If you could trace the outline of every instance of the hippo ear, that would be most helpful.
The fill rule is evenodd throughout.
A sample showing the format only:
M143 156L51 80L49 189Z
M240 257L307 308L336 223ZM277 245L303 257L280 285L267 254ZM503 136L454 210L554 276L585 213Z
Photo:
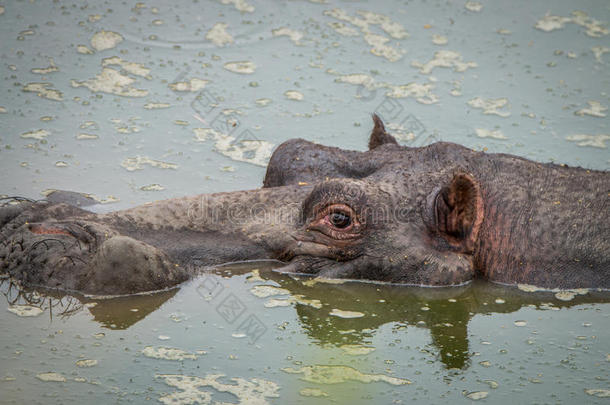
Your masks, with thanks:
M435 197L433 206L436 232L454 248L464 253L468 253L473 251L483 219L484 211L479 185L471 175L464 173L459 173L454 175L449 185L442 187Z
M386 132L384 125L381 119L375 114L371 117L373 118L374 126L373 130L372 130L368 145L370 150L374 149L379 146L383 144L389 144L387 143L397 144L396 139L391 135Z

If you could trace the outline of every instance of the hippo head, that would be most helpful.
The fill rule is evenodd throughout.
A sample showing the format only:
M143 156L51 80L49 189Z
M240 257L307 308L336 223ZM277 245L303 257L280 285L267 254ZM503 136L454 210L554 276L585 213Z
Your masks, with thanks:
M265 188L292 185L311 186L299 207L295 229L288 232L293 240L279 258L290 262L278 271L313 274L321 277L359 279L433 286L461 284L472 279L474 273L472 257L483 218L483 202L477 181L464 169L459 167L447 168L446 163L428 159L434 150L425 151L401 147L391 135L387 134L380 119L374 115L375 126L369 140L369 150L365 152L345 151L315 144L302 140L289 141L278 148L271 159L264 182Z
M105 294L128 293L164 288L183 281L205 266L252 259L278 259L286 264L278 271L316 275L320 277L356 279L434 286L461 284L473 279L473 253L477 248L477 237L483 218L483 205L477 181L460 163L468 149L452 144L437 144L422 148L403 148L386 132L380 119L374 115L375 125L369 141L369 150L362 152L323 146L299 139L288 141L279 146L271 157L262 189L204 195L156 202L126 210L103 214L95 214L73 206L74 193L53 194L44 202L25 202L0 209L3 241L0 247L0 270L27 284ZM454 160L453 165L447 165L448 158Z
M478 152L452 143L440 142L418 148L399 146L376 115L368 151L349 151L296 139L285 142L272 153L262 189L201 195L154 202L122 211L99 215L73 206L74 193L51 194L44 202L12 200L0 207L0 271L28 285L39 285L92 293L119 294L165 288L185 280L207 266L254 259L277 259L285 264L278 271L330 278L356 279L431 286L460 285L477 277L508 284L524 283L553 288L597 287L610 288L610 229L597 219L607 217L608 173L533 162L516 156Z

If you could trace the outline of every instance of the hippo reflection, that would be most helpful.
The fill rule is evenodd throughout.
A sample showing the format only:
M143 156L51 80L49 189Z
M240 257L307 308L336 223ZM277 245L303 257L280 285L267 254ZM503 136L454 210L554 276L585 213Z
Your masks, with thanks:
M57 193L52 202L10 201L0 209L0 270L28 286L41 286L99 294L123 294L167 288L188 279L204 266L251 259L278 259L287 264L279 271L310 274L322 277L373 280L414 285L439 286L460 285L478 278L506 284L526 283L551 288L610 288L610 173L538 163L510 155L480 153L452 143L438 143L419 148L400 147L376 115L368 152L347 151L298 139L280 144L271 158L262 189L171 199L107 214L95 214L62 202L73 198L73 194Z
M539 309L553 308L570 308L577 305L610 302L608 293L594 292L578 296L568 302L559 300L549 292L528 293L519 290L480 281L462 287L428 289L392 285L351 282L341 284L318 282L312 283L310 278L295 278L290 275L271 271L280 264L256 264L233 265L217 269L212 277L233 276L251 271L253 267L259 268L264 282L276 282L293 296L302 296L301 301L319 300L322 306L318 308L295 302L295 311L302 328L312 341L322 346L367 345L382 326L391 325L397 329L418 327L429 330L431 338L430 352L438 356L445 367L465 369L469 366L472 353L469 341L468 327L472 318L480 314L511 313L532 305ZM69 298L54 294L49 296L25 293L21 290L10 290L0 283L0 287L11 303L19 299L55 312L55 316L69 316L76 313L86 304L87 308L95 321L109 329L127 329L154 311L175 295L177 289L157 293L107 299L88 298L77 294ZM345 319L329 315L334 308L364 313L361 318ZM206 280L207 276L187 288L195 289ZM259 310L274 311L274 309L264 309L262 299ZM131 308L139 308L136 313ZM255 284L248 283L247 288Z

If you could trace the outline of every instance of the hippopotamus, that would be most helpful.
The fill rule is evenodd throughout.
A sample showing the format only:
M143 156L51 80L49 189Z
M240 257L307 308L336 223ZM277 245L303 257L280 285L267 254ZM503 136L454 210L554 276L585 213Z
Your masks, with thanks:
M99 214L68 203L61 194L43 201L9 199L0 210L0 271L27 286L38 286L96 294L127 294L163 289L183 282L211 265L270 258L285 263L276 271L311 275L319 277L364 280L424 286L457 286L479 279L510 285L530 284L545 288L610 288L610 172L532 161L517 156L476 151L454 143L440 142L421 147L402 146L388 133L379 117L373 114L374 125L366 151L355 151L319 145L302 139L289 140L277 147L270 159L261 189L200 195L153 202L129 209Z

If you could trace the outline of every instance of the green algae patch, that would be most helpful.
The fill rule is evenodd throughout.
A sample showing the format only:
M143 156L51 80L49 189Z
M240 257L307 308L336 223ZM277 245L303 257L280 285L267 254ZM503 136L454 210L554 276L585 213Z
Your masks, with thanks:
M120 165L128 171L142 170L144 165L146 165L157 168L166 169L177 169L178 165L175 164L152 159L146 156L137 156L130 158L126 158Z
M347 311L338 309L334 308L336 309L332 309L329 315L347 319L358 318L363 317L365 314L361 312L353 311Z
M242 13L252 13L255 11L255 7L248 3L247 1L243 0L220 0L221 3L227 5L233 5L234 8Z
M78 367L85 368L96 366L98 364L98 360L92 359L81 359L83 360L79 360L75 363Z
M500 130L489 130L481 128L476 128L475 131L476 136L480 138L488 138L500 140L504 140L508 138L503 134L504 133Z
M308 299L301 295L298 294L285 299L270 299L263 305L267 308L282 307L290 306L292 304L298 304L312 307L316 309L321 309L322 305L321 301L317 299Z
M487 398L488 394L488 392L486 391L478 391L476 392L472 392L465 394L466 398L470 399L474 401L475 401Z
M610 398L610 390L606 389L585 389L584 392L588 395L594 396L600 398Z
M142 354L147 357L157 359L170 360L174 361L191 360L196 360L199 356L196 354L190 353L180 349L167 347L159 347L147 346L142 350ZM206 352L198 352L204 354Z
M361 10L357 11L357 16L349 15L347 10L337 8L324 11L324 15L342 21L341 23L335 22L328 25L339 34L345 36L359 36L359 32L343 23L348 23L358 28L362 34L364 42L371 46L370 53L376 56L385 58L390 62L395 62L401 59L406 52L405 50L393 45L388 45L392 38L393 40L408 38L409 34L402 25L385 15L368 11ZM371 26L377 26L384 31L384 35L374 33Z
M216 23L206 34L205 38L213 43L217 46L222 47L228 44L232 44L234 41L233 37L226 31L228 25L225 23Z
M124 97L144 97L148 95L149 91L145 89L139 89L132 86L135 81L135 79L122 74L118 71L112 68L107 67L103 67L102 72L98 74L93 78L83 81L71 80L71 86L75 88L84 87L94 93L102 92Z
M192 78L186 81L182 81L171 83L168 85L171 90L181 92L196 92L204 88L210 81L198 78Z
M147 103L144 105L144 109L150 110L161 109L169 108L172 106L168 103Z
M91 40L91 45L94 49L98 51L102 51L113 48L123 41L123 37L118 33L110 31L106 31L102 30L94 34Z
M325 392L319 389L315 388L304 388L299 391L299 395L306 397L328 397L329 395Z
M606 23L594 19L588 16L588 14L580 10L576 10L571 13L571 17L565 17L547 14L539 20L536 23L534 27L539 30L546 32L548 32L564 28L566 23L572 23L586 28L585 33L588 37L599 38L608 35L610 32L606 27Z
M520 291L536 293L534 292L549 292L554 293L556 299L563 301L570 301L574 299L577 295L587 295L590 290L586 288L581 288L565 290L561 289L549 289L538 287L533 285L525 284L518 284L517 287Z
M248 163L259 166L266 167L271 156L274 144L263 140L253 139L239 139L231 135L220 132L212 128L194 128L195 138L196 142L204 142L208 140L213 140L215 151L235 161L239 161Z
M43 310L37 307L32 306L28 305L12 305L7 308L8 311L18 316L23 317L34 317L38 316L44 312Z
M342 279L330 279L318 277L310 279L303 281L302 280L302 285L306 286L311 287L319 283L326 284L343 284L347 282L346 280Z
M62 375L58 373L54 372L48 372L46 373L41 373L36 375L37 378L42 381L49 382L67 382L66 378Z
M346 344L340 346L340 349L344 351L345 354L351 355L353 356L366 355L376 350L374 347L361 345L359 344Z
M269 285L257 285L251 288L250 292L257 297L261 298L265 298L276 295L286 295L290 294L290 291L285 289Z
M304 95L300 92L295 90L289 90L285 92L284 95L287 99L296 101L300 101L304 99Z
M349 381L355 381L364 383L379 382L385 382L392 385L404 385L411 384L410 380L395 377L391 377L384 374L369 374L363 373L356 369L348 366L334 365L316 365L312 366L306 366L299 369L295 369L290 367L280 369L284 372L291 374L303 374L301 379L308 382L320 384L337 384Z
M599 118L603 118L607 116L606 112L608 108L597 101L591 100L587 101L588 107L577 110L574 114L578 116L584 116L586 115Z
M227 70L234 73L243 74L253 74L256 69L256 64L250 61L236 61L234 62L229 62L225 63L223 67Z
M507 98L489 99L484 99L480 97L475 97L467 102L467 104L476 109L481 109L485 115L496 115L505 118L510 116L512 114L509 112L502 109L509 106L509 102Z
M266 280L261 277L260 274L260 270L258 269L253 269L251 272L251 274L247 276L246 281L250 283L257 282L266 282Z
M275 37L283 36L287 36L291 41L297 45L301 44L300 40L303 38L303 33L295 30L293 30L287 27L280 27L282 28L274 29L272 31L272 35Z
M481 3L474 1L467 1L464 6L466 9L472 12L479 12L483 9L483 5Z
M239 404L249 404L264 405L269 404L268 398L278 398L279 386L273 382L253 377L250 381L242 378L230 378L232 383L226 384L218 381L218 379L226 376L222 374L209 374L204 377L165 374L160 374L155 377L162 379L168 385L179 389L179 391L166 395L160 396L159 401L165 404L174 404L172 405L197 403L202 404L220 404L216 401L212 402L212 392L201 390L202 387L210 387L217 391L234 395L237 399Z
M607 147L605 143L608 140L610 140L610 134L599 134L595 135L585 134L576 134L565 137L567 141L574 142L578 145L576 146L590 147L594 147L604 149Z
M53 88L53 84L49 83L27 83L22 89L22 91L27 92L31 92L36 93L38 97L44 98L55 101L63 101L63 93L60 91Z
M119 57L114 56L102 60L102 66L104 67L114 65L120 66L124 70L129 73L146 78L147 79L151 79L150 73L151 69L146 67L141 64L127 61Z
M140 187L140 190L145 191L161 191L165 190L165 188L159 184L155 183L154 183L152 184L151 184L143 186Z
M431 60L425 63L415 61L411 63L412 66L418 68L422 74L430 74L436 68L450 68L455 72L463 72L470 68L474 68L479 65L475 62L464 62L461 54L455 51L445 50L435 52Z

